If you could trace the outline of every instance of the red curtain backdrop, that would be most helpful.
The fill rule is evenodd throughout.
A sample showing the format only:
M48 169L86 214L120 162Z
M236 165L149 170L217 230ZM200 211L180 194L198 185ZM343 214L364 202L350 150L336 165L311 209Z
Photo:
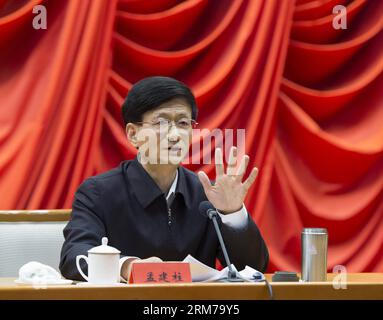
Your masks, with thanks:
M72 0L64 1L0 0L0 209L24 209L69 208L76 188L86 177L105 171L134 156L135 152L127 142L120 117L120 107L132 83L146 76L155 75L171 76L186 82L196 95L200 111L200 128L246 128L246 152L251 156L251 164L260 168L260 173L246 200L246 206L263 233L270 250L269 272L276 270L300 270L300 233L303 227L326 227L329 232L329 271L335 265L345 265L350 272L383 271L383 18L383 1L347 0L191 0L187 1L167 0ZM32 28L33 7L40 4L47 8L48 22L46 31ZM347 29L334 30L332 8L340 3L347 8ZM205 169L214 179L213 165L188 165L193 170Z

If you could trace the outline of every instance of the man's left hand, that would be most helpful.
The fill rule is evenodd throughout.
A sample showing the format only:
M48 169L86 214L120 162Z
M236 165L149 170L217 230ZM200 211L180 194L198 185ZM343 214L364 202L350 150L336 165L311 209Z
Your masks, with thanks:
M229 214L241 210L245 198L248 191L256 179L259 170L254 166L248 178L242 183L243 178L249 163L249 156L245 155L241 160L238 170L236 170L237 164L237 147L231 147L227 169L225 174L224 167L222 150L219 148L216 149L215 154L216 179L214 185L212 185L206 173L201 170L198 174L199 179L203 187L208 200L212 203L213 206L223 214Z

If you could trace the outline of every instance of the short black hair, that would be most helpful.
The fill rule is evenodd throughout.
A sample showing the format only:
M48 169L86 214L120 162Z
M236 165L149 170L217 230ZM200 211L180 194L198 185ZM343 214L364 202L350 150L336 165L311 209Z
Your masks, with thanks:
M142 115L146 112L154 109L158 107L162 104L174 98L180 97L185 99L188 104L190 105L192 113L192 119L196 120L198 112L196 104L195 98L189 87L182 82L170 77L158 76L151 76L153 77L148 77L136 82L130 90L122 106L122 116L125 127L130 122L134 123L142 121Z

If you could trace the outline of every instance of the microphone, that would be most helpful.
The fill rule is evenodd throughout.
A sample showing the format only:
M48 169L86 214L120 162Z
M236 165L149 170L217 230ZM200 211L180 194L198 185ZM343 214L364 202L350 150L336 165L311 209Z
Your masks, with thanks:
M243 282L243 280L237 276L237 273L233 268L230 261L222 236L217 220L218 213L217 212L213 205L208 201L204 201L200 203L199 207L199 211L202 215L206 216L213 221L214 226L223 252L226 263L228 267L228 281L233 282Z

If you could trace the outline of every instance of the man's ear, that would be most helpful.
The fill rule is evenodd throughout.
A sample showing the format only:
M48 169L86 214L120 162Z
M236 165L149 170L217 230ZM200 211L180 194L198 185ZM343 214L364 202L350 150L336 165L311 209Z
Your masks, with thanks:
M126 131L127 137L130 143L137 149L138 149L137 134L137 127L136 125L132 123L128 123L126 126Z

